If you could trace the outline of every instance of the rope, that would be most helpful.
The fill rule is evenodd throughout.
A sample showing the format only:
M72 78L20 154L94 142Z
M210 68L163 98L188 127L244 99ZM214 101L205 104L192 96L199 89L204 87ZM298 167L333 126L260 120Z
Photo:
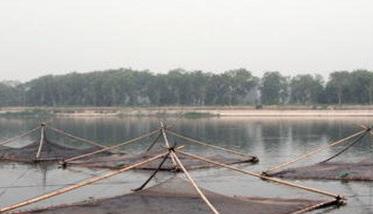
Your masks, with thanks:
M211 164L212 164L226 168L248 175L267 180L277 183L296 188L311 192L320 194L338 199L342 199L344 198L336 194L317 189L308 187L290 182L286 181L276 178L269 177L264 175L252 172L246 170L240 169L236 167L225 164L195 155L183 151L177 150L177 152L186 156L199 160L207 162Z
M347 137L332 143L328 144L324 146L318 147L317 148L306 153L298 157L293 160L283 163L266 170L262 173L268 174L268 173L285 167L296 162L307 158L328 148L345 142L346 141L366 132L366 130L361 130L363 131L360 131Z
M101 148L108 148L108 147L95 142L87 139L76 136L63 130L52 127L47 127L50 129L58 133L69 137L73 139L81 141L92 145L97 146Z
M354 145L361 141L361 139L365 137L368 133L370 131L368 131L362 134L354 140L351 144L347 146L343 149L334 155L329 158L325 160L320 162L321 163L325 163L335 158L340 155L344 152L350 148Z
M30 199L22 202L17 203L13 205L2 208L0 208L0 213L1 213L17 209L18 208L26 206L40 201L48 199L55 196L60 195L65 193L97 182L103 180L130 170L160 158L167 154L169 152L164 152L164 153L157 155L153 157L126 167L122 168L121 169L109 172L103 175L90 178L87 179L70 186L62 188L56 190Z
M57 184L39 185L22 185L4 186L0 186L1 189L11 189L26 188L30 188L47 187L64 187L72 185L74 185L74 183L67 183L65 184ZM106 182L91 184L92 185L117 185L128 184L128 182L112 181L114 182Z
M241 156L246 157L255 158L255 156L251 156L237 151L225 148L219 146L213 145L197 140L191 138L183 135L181 135L169 130L167 130L167 132L175 136L185 140L188 142L190 142L202 145L204 146L213 148L225 151L229 153L232 153Z
M183 165L182 163L175 153L175 151L171 150L171 156L173 156L175 160L188 179L189 179L191 183L197 192L203 200L208 206L214 214L219 214L219 212L217 210L211 203L200 189Z
M146 152L149 152L158 141L161 137L162 135L162 133L160 133L151 144L146 150Z
M159 171L165 162L168 158L170 154L170 151L163 159L157 168L152 174L141 186L137 188L132 190L133 191L138 191L143 189L153 178Z
M16 139L21 138L34 132L40 129L42 127L40 126L37 127L33 129L28 131L21 134L8 139L5 141L0 143L0 145L4 145L15 140Z
M114 149L118 148L119 147L133 143L138 141L142 139L150 136L158 132L159 132L158 128L157 130L155 130L146 134L140 136L116 145L115 145L105 148L92 152L76 156L68 159L63 162L66 163L77 160L82 158L87 157L100 153Z

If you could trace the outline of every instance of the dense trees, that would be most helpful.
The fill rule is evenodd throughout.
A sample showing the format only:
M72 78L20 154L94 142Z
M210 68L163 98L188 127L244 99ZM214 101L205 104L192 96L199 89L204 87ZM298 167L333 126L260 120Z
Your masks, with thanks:
M291 95L290 100L292 103L299 104L307 105L321 103L323 100L323 80L321 76L319 75L312 76L312 75L307 74L305 75L298 75L292 78L290 83Z
M155 74L148 71L137 71L129 69L121 69L83 73L72 73L64 75L47 75L24 83L5 81L0 83L0 106L65 106L69 105L82 106L139 106L190 105L198 106L205 105L251 105L260 103L267 105L300 104L305 105L324 104L373 104L373 72L365 70L345 71L338 71L331 73L326 83L320 75L297 75L291 78L282 75L278 72L266 72L261 79L253 75L250 71L241 68L225 72L220 74L208 73L200 71L187 71L183 69L174 69L165 74Z
M289 90L289 82L288 78L283 76L278 72L266 72L263 76L262 80L262 84L260 88L261 94L261 99L263 104L268 105L280 104L284 104L288 102Z

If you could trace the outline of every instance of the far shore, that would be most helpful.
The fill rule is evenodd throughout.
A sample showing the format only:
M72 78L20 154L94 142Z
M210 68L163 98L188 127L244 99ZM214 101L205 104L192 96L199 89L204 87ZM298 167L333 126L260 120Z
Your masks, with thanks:
M202 117L373 117L373 106L369 105L363 106L347 105L349 106L265 106L259 109L255 108L255 106L219 106L197 107L172 106L168 107L6 107L0 108L0 116L21 116L48 115L58 117L117 117L136 116L138 117L169 116L197 118Z

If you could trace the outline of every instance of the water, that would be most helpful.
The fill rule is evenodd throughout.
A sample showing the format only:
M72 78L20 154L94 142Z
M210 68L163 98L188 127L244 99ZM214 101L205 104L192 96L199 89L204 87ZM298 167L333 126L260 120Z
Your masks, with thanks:
M242 165L241 167L251 171L260 172L270 167L291 159L315 147L325 144L334 139L340 139L359 130L359 124L372 124L373 118L338 118L334 119L308 118L275 119L265 118L224 118L178 119L168 118L167 123L173 125L173 131L221 146L232 148L251 154L257 155L261 161L256 165ZM70 168L63 170L54 165L50 166L34 166L11 163L1 163L0 168L0 203L1 207L36 196L95 175L102 174L105 170L96 170L81 168ZM61 118L53 121L53 126L82 137L86 138L108 145L112 145L140 135L149 131L159 128L159 118L81 118L77 119ZM293 198L297 197L320 198L320 196L302 191L266 182L238 174L225 169L193 170L192 175L201 186L223 194L232 195L240 195ZM129 172L88 187L27 207L32 208L73 202L128 193L143 182L149 174L148 172ZM314 211L313 213L373 213L373 182L359 182L317 181L307 180L294 182L305 185L315 187L332 192L342 194L348 197L348 204L338 209L326 209ZM0 119L0 137L8 138L37 126L41 122L36 119ZM360 143L350 149L340 157L351 161L369 157L373 149L371 137L367 137ZM335 153L339 148L331 148L313 158L300 162L297 166L315 163ZM178 139L170 137L171 142L175 142L181 145L188 145L185 149L191 152L208 153L213 151L195 145L191 146ZM127 147L129 152L139 152L147 146L146 141ZM77 143L50 133L49 138L60 143L71 144ZM20 146L38 137L35 135L28 139L16 142L12 146ZM163 173L157 176L157 182L170 177L170 173Z

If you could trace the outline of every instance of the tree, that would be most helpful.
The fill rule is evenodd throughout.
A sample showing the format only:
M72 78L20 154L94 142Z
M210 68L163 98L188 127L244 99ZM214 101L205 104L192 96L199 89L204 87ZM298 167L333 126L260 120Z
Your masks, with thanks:
M266 105L285 104L288 99L288 88L289 86L288 79L280 74L279 72L266 72L263 76L261 83L260 92L261 90L261 99L262 103Z
M290 85L291 91L291 102L293 103L306 105L318 103L322 100L323 88L323 81L322 76L318 75L313 76L308 74L304 75L298 75L292 78Z
M226 89L226 95L228 96L229 100L229 105L242 104L255 103L255 101L256 97L248 97L248 95L256 89L258 85L258 78L252 75L251 72L246 70L246 69L241 68L239 69L231 70L224 73L223 74L222 76L225 81L227 85Z
M85 106L119 106L152 105L162 106L167 105L244 105L256 103L258 90L260 89L262 101L266 105L291 103L308 105L326 102L339 104L346 103L373 104L373 73L366 70L357 70L350 73L346 71L333 72L330 76L329 81L324 89L324 83L320 75L297 75L290 80L277 72L269 72L265 73L259 85L259 79L249 71L243 68L230 70L220 74L208 73L200 71L189 71L182 69L174 69L165 74L155 74L146 70L140 71L123 68L101 71L96 71L88 73L71 73L63 75L48 75L37 78L25 83L19 83L8 81L0 83L0 106L20 105L33 106L64 106L68 105Z
M352 92L353 100L355 103L366 104L372 104L373 98L373 73L366 70L356 70L352 72L351 73L351 78L350 82L351 86L350 85Z
M337 102L340 105L349 99L350 87L350 73L347 71L337 71L339 72L334 72L330 74L328 84L327 82L326 88L328 96L328 100L330 101L330 99L333 103ZM332 99L335 97L337 99Z

